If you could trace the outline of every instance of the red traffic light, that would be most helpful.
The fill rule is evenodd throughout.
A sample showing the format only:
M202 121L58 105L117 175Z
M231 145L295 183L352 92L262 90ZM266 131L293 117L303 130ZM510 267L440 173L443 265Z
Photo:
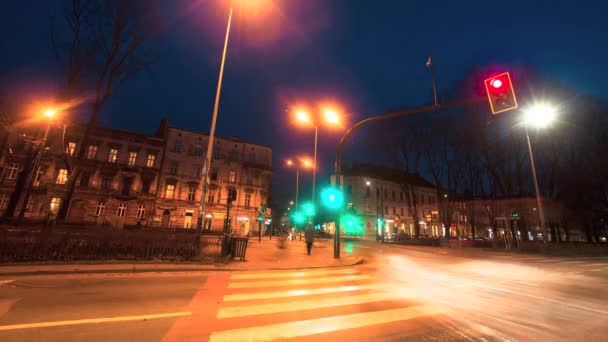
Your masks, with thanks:
M495 114L509 110L514 109L518 107L514 90L509 73L507 72L494 76L484 80L484 83L486 90L492 113Z

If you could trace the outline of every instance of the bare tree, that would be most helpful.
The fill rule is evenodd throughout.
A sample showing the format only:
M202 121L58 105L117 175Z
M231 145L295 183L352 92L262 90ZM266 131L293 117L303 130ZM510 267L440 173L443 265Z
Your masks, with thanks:
M53 16L51 27L51 41L54 53L64 75L62 98L66 100L86 96L92 92L91 112L82 137L76 147L75 158L80 159L84 157L85 147L103 106L120 88L126 81L142 71L148 70L156 59L151 49L146 46L147 42L158 36L160 32L154 2L142 0L123 1L119 0L72 0L69 7L63 10L63 24ZM75 184L80 172L70 161L70 176L68 182L68 198L63 201L57 219L66 219L68 209L74 192Z

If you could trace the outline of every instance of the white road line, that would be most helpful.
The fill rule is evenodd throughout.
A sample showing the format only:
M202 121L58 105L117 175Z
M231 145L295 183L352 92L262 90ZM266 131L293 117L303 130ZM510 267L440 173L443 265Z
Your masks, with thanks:
M313 300L306 300L268 304L258 304L243 306L228 307L222 308L218 311L217 318L226 318L248 316L277 313L282 312L289 312L334 307L339 306L352 305L391 300L403 299L403 296L396 296L392 293L383 292L377 293L337 297L328 299L328 298Z
M267 281L249 282L242 282L230 283L227 287L231 289L240 288L250 288L271 287L286 286L308 284L319 284L328 283L349 281L356 280L371 280L376 278L369 275L346 275L348 276L332 277L316 278L308 279L286 280Z
M23 329L40 328L61 326L100 323L118 322L127 321L145 320L176 317L187 316L193 315L191 312L174 312L176 313L153 314L149 315L129 316L99 318L75 320L57 321L21 324L7 325L0 326L0 331Z
M318 270L314 271L294 272L278 272L256 273L252 273L232 274L230 278L233 279L260 279L267 278L290 277L301 277L318 275L339 274L353 274L359 272L355 269L339 269L337 270Z
M303 296L324 294L346 292L350 292L362 290L366 290L385 289L393 287L395 285L381 284L365 284L363 285L349 285L336 287L305 289L299 289L283 291L274 291L238 294L224 295L223 300L225 302L237 301L254 300L285 297L294 297Z
M405 308L360 313L316 319L299 321L246 328L221 331L211 333L209 340L211 342L219 342L228 341L232 342L241 341L270 341L278 339L285 339L331 332L348 329L358 328L406 320L424 316L436 315L442 312L439 308L432 306L414 306Z

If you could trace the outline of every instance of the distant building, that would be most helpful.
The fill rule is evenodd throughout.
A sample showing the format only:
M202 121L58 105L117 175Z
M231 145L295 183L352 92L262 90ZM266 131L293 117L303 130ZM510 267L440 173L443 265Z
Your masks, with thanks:
M375 234L382 235L378 230L378 220L384 220L386 232L390 234L403 234L407 236L415 236L415 219L417 219L420 226L420 237L439 237L444 235L439 217L437 194L435 186L419 175L405 173L404 171L367 164L354 164L352 167L344 170L342 182L347 200L354 211L362 216L364 224L365 235L366 239L375 239Z
M56 126L52 128L36 173L32 167L36 148L41 142L43 128L6 131L2 132L0 183L0 213L4 216L18 216L25 205L24 216L29 219L46 220L61 217L60 211L64 209L67 222L118 226L133 225L173 228L195 228L202 188L201 181L203 162L207 147L208 135L170 127L166 121L162 121L157 133L151 136L102 127L94 127L86 144L78 149L84 130L81 124L69 124L64 131ZM205 228L222 230L226 214L227 189L233 187L238 193L231 212L232 226L236 233L247 234L256 221L258 208L269 200L272 171L272 152L269 148L233 139L216 138L207 201ZM83 158L75 158L78 152Z

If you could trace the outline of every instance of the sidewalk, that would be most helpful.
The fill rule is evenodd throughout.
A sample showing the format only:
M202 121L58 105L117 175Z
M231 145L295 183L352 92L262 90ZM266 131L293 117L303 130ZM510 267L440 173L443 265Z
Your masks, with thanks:
M284 250L278 247L278 238L269 239L263 236L261 244L257 238L250 238L246 254L246 261L218 262L184 262L180 263L156 261L143 261L139 262L127 261L118 261L86 262L62 264L58 263L34 264L18 264L0 265L0 279L15 276L66 274L134 273L161 272L189 272L236 271L330 267L349 266L363 262L363 259L342 254L342 258L337 260L333 258L333 245L331 240L315 240L311 256L307 256L305 241L286 241Z

